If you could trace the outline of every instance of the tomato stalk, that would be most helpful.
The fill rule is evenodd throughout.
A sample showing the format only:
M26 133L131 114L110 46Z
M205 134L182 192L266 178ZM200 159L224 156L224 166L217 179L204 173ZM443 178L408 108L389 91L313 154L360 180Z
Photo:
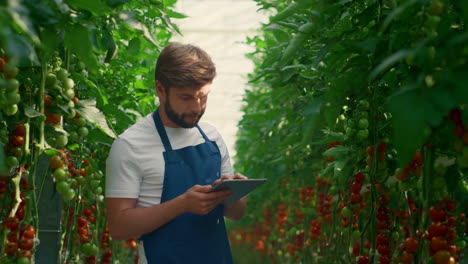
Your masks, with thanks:
M12 181L14 184L15 195L14 204L11 211L10 212L9 217L14 217L18 209L21 202L20 191L21 193L20 186L20 182L22 174L22 172L20 169L13 178Z

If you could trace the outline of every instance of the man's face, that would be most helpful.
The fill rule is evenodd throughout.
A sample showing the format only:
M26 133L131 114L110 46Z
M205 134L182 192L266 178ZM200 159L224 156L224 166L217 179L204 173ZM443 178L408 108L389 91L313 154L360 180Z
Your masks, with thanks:
M211 84L207 84L198 89L188 88L170 88L170 91L166 92L164 109L169 119L178 126L184 128L193 128L198 123L205 111L208 95L211 88Z

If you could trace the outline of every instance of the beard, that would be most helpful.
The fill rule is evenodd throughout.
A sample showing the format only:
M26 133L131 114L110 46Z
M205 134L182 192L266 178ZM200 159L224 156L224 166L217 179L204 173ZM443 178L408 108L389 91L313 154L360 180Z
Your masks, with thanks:
M183 128L192 128L196 126L203 115L205 110L204 109L199 113L194 112L190 113L182 113L180 114L176 112L175 111L171 106L169 102L169 99L167 97L165 107L165 111L169 119L174 123L179 126ZM194 118L193 121L187 122L185 120L186 117Z

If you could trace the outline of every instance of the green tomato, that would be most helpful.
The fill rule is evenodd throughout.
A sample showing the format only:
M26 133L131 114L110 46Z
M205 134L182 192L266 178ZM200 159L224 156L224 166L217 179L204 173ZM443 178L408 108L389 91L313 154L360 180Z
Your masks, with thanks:
M99 172L93 174L93 178L96 180L101 180L103 178L103 174Z
M353 231L351 237L352 235L353 240L359 240L361 237L361 232L359 230L355 230Z
M76 111L74 109L70 109L70 112L67 114L66 119L73 119L76 115ZM74 101L69 101L72 102Z
M73 79L68 78L67 77L63 83L63 86L65 90L73 89L75 85L75 83Z
M94 192L97 196L98 195L102 194L103 190L102 191L102 187L98 186L95 190L94 188Z
M56 188L57 192L58 192L63 195L64 194L68 192L70 188L70 184L68 182L64 181L60 181L56 183Z
M73 108L75 107L75 104L71 99L73 99L72 97L70 100L67 105L68 107Z
M355 128L356 124L354 120L352 119L348 119L347 124L347 126L351 128Z
M355 134L355 130L353 128L349 127L347 127L346 130L346 136L351 137L353 137Z
M368 110L370 105L369 106L369 102L366 100L361 100L360 99L359 104L360 109L364 110Z
M91 180L90 185L92 189L97 189L95 188L99 187L100 183L100 181L98 180Z
M75 120L75 124L79 127L84 127L86 124L86 119L83 117L81 117Z
M57 84L57 79L56 75L52 73L48 73L46 77L46 85L51 86L53 86Z
M60 80L63 84L68 78L68 71L65 69L61 68L57 73L57 77L59 81Z
M14 156L8 156L6 160L7 165L11 168L13 167L17 167L19 164L19 163L18 159Z
M11 80L6 80L5 87L8 92L16 92L19 88L19 81L15 79L9 79Z
M16 114L18 110L18 105L16 104L12 104L14 105L7 105L4 110L5 114L8 116L12 116Z
M73 199L74 198L76 194L74 190L70 188L67 192L62 194L63 198L65 201L69 201Z
M369 125L368 119L363 118L359 120L358 127L361 129L367 129Z
M21 100L20 94L16 92L8 92L6 95L6 99L8 104L11 105L18 104Z
M393 232L392 232L391 236L393 241L398 241L398 240L400 236L399 232L395 231Z
M59 168L55 170L53 174L54 178L58 181L66 181L68 178L68 174L64 169L60 168Z
M87 136L89 132L87 128L85 127L81 127L78 129L78 133L81 137L85 137Z
M71 188L73 188L77 187L78 183L76 179L72 178L71 177L68 181L69 184Z
M345 207L341 210L341 214L347 218L351 218L352 216L352 211L349 207Z
M56 148L60 149L65 147L67 145L68 141L68 139L66 135L62 135L62 134L57 136L55 144L56 144Z
M462 239L458 241L455 242L457 243L455 243L458 249L464 249L466 246L466 241Z
M20 147L14 147L9 151L13 154L12 155L18 158L21 158L23 155L23 149Z
M366 129L363 129L359 130L357 134L357 138L360 140L367 139L368 135L369 135L369 131Z
M65 96L70 100L71 100L75 97L75 93L73 89L66 89L65 92Z
M70 137L69 135L70 140L74 142L79 140L79 136L77 132L76 131L72 131L71 133L70 131Z
M10 63L6 63L3 70L4 71L4 75L6 79L12 79L16 77L18 73L18 68L15 66L10 64Z
M31 263L29 258L25 257L21 257L17 259L16 264L29 264Z
M80 175L81 176L77 176L76 179L79 185L83 185L86 184L86 179L85 177Z

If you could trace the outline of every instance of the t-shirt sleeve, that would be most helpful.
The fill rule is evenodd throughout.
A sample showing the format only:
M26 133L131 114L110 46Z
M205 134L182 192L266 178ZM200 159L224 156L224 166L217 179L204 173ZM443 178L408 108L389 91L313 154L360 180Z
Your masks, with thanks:
M108 157L106 161L106 188L105 193L106 197L123 198L138 198L141 180L141 172L137 164L136 156L127 142L119 138L120 139L115 140L112 146Z
M224 175L232 175L234 174L228 149L224 140L218 131L218 138L216 141L220 150L221 154L221 176Z

